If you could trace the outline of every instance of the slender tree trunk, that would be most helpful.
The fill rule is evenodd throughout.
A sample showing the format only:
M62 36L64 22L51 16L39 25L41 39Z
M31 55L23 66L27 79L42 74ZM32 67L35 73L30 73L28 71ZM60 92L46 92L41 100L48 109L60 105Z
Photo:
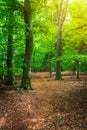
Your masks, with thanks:
M32 57L33 47L33 38L31 24L31 5L30 0L25 0L24 3L24 15L25 29L25 42L26 44L25 49L24 64L25 64L23 68L23 73L21 85L21 88L26 89L30 89L31 90L32 89L31 84L31 77L29 73L30 72L31 64Z
M52 51L50 51L48 57L49 60L50 58L49 65L49 69L50 77L52 77ZM52 46L51 44L51 48L52 50Z
M2 81L4 84L4 77L5 79L4 72L4 51L2 49Z
M52 77L52 62L50 60L50 77Z
M78 80L80 77L79 74L80 76L79 68L80 70L79 66L80 68L79 63L78 61L77 63L77 76Z
M58 57L56 64L56 79L60 80L62 78L61 73L61 60L60 60L62 53L62 25L60 23L58 33L58 37L57 50L57 59Z
M7 79L6 84L9 85L13 85L15 82L13 70L13 11L10 12L11 16L9 17L9 21L8 25L9 23L8 28L8 38L7 51Z
M57 80L61 80L62 79L61 72L61 59L60 59L62 55L62 27L65 20L66 15L68 6L68 1L70 0L67 0L63 1L65 0L60 0L60 4L58 8L58 4L56 4L57 11L58 25L58 36L57 49L57 56L56 69L56 78ZM59 7L59 11L58 9Z

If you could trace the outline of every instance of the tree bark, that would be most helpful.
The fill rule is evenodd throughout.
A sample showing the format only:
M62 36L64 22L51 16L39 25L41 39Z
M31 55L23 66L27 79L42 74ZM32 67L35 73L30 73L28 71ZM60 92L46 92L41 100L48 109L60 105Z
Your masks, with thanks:
M79 73L80 69L79 62L77 60L77 79L81 78L80 77L80 71Z
M8 38L7 51L7 77L6 84L9 85L13 85L15 82L13 68L13 12L11 9L9 19L8 25L9 23L8 28Z
M56 69L56 78L57 80L61 80L62 79L61 72L61 63L62 49L62 27L65 20L67 10L68 6L68 0L66 0L64 3L64 0L61 0L60 2L59 9L59 13L58 10L58 5L56 5L57 11L57 16L58 20L57 18L58 22L58 35L57 48L57 56Z
M50 51L49 56L50 60L49 65L49 69L50 77L52 77L52 59L53 55L52 57L52 51ZM52 47L51 48L52 50Z
M4 75L4 52L2 48L2 82L4 83L5 76Z
M58 57L56 64L56 79L60 80L62 78L61 73L61 60L60 60L62 53L62 25L60 23L58 33L58 37L57 50L57 59Z
M25 45L26 43L25 48L24 63L23 72L21 86L21 88L26 89L32 90L30 89L32 89L31 84L31 75L29 74L31 66L32 55L33 49L33 37L31 23L31 16L32 12L31 9L31 5L30 0L25 0L24 3L24 15L25 29Z

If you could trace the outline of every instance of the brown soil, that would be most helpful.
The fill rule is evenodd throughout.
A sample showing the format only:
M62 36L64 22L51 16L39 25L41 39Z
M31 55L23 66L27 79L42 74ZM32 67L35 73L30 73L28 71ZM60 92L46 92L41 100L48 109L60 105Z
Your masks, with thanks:
M32 85L34 90L32 91L18 91L14 90L11 86L7 86L3 85L0 81L0 130L87 130L87 75L80 75L80 79L76 79L76 75L63 74L63 80L59 81L55 80L55 73L50 79L49 74L50 73L45 72L41 73L37 72L32 74ZM17 83L18 81L17 87L20 83L20 79L17 79Z

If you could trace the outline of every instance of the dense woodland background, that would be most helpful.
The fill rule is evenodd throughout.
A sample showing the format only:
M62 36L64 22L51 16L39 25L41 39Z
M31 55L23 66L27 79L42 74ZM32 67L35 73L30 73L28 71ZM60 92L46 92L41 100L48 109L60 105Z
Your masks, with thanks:
M46 71L50 72L50 77L52 73L52 71L56 71L56 74L55 79L60 80L62 79L61 72L62 71L70 71L74 73L78 72L77 73L77 78L79 78L79 72L82 73L87 73L87 12L86 14L87 8L87 1L85 0L31 0L0 0L0 75L2 79L3 82L9 85L15 84L15 75L19 75L22 79L21 84L21 88L27 89L32 89L31 84L31 71L34 72Z

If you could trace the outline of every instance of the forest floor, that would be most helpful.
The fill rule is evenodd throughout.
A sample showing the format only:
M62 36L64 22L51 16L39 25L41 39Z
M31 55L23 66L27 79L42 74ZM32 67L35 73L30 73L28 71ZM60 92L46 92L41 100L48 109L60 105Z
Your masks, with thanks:
M87 130L87 75L80 75L80 79L76 79L76 76L71 74L63 74L63 80L59 81L55 80L55 73L50 79L49 73L47 72L38 72L32 74L32 85L34 90L32 91L18 91L13 88L14 87L3 85L0 80L0 130ZM18 84L15 86L19 86L20 82L20 78L17 78L17 79Z

